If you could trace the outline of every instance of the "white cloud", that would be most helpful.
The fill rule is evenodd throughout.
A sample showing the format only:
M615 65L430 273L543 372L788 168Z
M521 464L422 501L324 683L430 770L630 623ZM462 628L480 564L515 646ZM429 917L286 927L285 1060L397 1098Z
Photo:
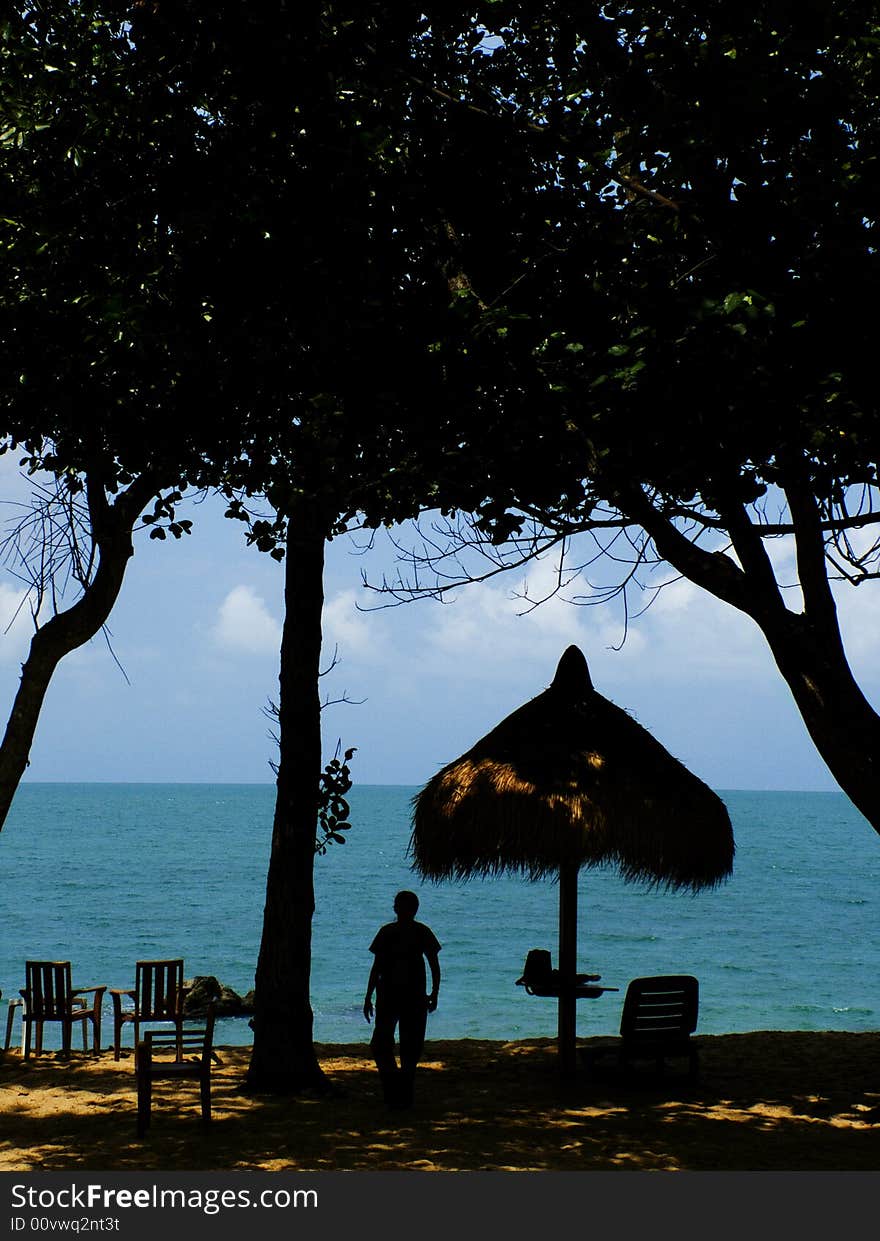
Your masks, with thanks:
M265 601L250 586L238 585L227 594L221 605L212 633L215 642L225 649L254 654L278 653L281 639L281 626L268 610Z
M26 593L24 589L13 587L2 581L0 585L0 662L21 661L25 654L33 631L30 612L26 604L21 606Z
M766 676L770 658L765 640L752 620L733 607L720 601L690 581L677 580L664 587L645 614L631 621L631 631L639 632L643 638L653 681L674 681L696 676L701 680L746 682L758 680Z
M549 685L558 659L569 644L577 644L585 654L597 688L624 703L637 701L639 694L705 687L713 693L741 693L748 687L766 687L779 678L765 639L753 620L663 565L646 582L667 583L656 595L630 588L628 623L620 600L580 607L567 600L589 594L583 579L571 579L555 596L556 556L548 555L516 572L461 588L446 604L430 603L365 614L356 612L357 591L344 589L329 600L325 614L325 644L339 642L340 656L384 669L383 691L404 694L407 684L417 685L422 678L457 684L472 682L491 692L507 684ZM841 618L857 676L861 665L880 666L880 588L842 591ZM796 564L791 539L770 540L767 550L781 583L797 583ZM785 591L785 602L795 611L801 605L797 586ZM546 600L531 611L524 597Z
M447 660L467 661L489 672L518 659L554 663L569 644L581 645L587 651L596 645L595 615L568 603L560 595L552 593L556 581L553 561L547 559L533 563L525 579L502 578L496 583L475 584L463 589L454 601L436 609L427 626L426 641L430 649ZM531 608L525 597L545 600L536 608Z
M361 658L375 654L383 636L379 630L384 629L379 619L380 612L366 613L357 610L357 592L353 589L346 589L339 592L324 604L323 619L323 648L331 653L336 645L339 649L339 656L343 659L356 655Z
M880 584L868 581L857 588L845 583L835 583L834 592L842 634L847 653L853 662L853 673L877 677L880 673Z
M652 596L631 593L628 624L620 601L577 606L566 600L587 593L584 584L573 581L558 594L551 595L556 573L551 557L529 566L527 577L516 584L501 579L462 590L456 601L436 610L425 629L426 645L436 661L461 671L465 666L480 679L493 680L518 664L544 669L548 682L558 659L569 644L580 646L586 656L597 685L639 681L676 682L683 678L755 680L766 676L769 658L762 636L750 620L686 580L669 581L646 610L638 614ZM545 598L540 606L529 612L522 596L524 588L530 599Z

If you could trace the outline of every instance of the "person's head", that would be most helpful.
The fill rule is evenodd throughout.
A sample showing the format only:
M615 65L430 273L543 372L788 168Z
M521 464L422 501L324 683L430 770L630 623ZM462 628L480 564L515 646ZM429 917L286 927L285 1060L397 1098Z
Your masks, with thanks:
M393 907L398 919L405 920L410 920L414 919L419 906L419 900L417 895L413 891L404 890L397 893L394 900Z

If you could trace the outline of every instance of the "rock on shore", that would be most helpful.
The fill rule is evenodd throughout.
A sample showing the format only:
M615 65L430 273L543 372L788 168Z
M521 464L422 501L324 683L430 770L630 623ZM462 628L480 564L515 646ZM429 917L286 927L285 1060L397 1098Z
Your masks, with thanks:
M184 1014L188 1017L199 1017L205 1015L209 1004L213 1003L216 1017L226 1017L249 1016L254 1012L254 994L252 990L242 997L230 987L223 984L214 976L196 976L183 982L188 991L184 1002Z

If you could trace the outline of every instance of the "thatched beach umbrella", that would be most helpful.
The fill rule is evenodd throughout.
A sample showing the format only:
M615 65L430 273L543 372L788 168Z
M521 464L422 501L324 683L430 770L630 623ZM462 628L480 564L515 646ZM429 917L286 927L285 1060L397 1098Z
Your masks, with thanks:
M578 648L571 645L562 656L552 686L510 714L466 753L440 770L415 798L411 849L415 871L431 880L519 872L532 879L558 874L560 887L559 995L559 1043L563 1072L573 1071L575 1050L577 876L580 867L615 865L626 879L693 891L714 886L731 873L735 848L728 812L719 797L679 762L634 719L593 689L585 658Z

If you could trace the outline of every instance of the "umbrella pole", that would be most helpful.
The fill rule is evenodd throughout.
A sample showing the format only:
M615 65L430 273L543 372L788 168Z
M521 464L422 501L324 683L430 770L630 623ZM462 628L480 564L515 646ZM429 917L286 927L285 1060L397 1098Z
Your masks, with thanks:
M559 956L560 992L558 1000L558 1041L561 1073L566 1077L574 1076L576 1071L576 1006L577 898L578 865L574 863L565 863L560 866L559 883Z

